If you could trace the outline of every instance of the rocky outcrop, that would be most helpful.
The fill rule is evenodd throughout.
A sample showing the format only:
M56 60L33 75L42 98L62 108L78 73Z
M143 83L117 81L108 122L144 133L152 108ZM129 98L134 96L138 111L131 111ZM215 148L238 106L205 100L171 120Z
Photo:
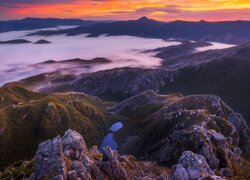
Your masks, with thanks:
M96 147L89 150L87 148L83 137L78 133L69 129L62 137L58 136L52 140L46 141L40 144L35 156L35 171L34 173L35 179L67 179L71 180L80 179L151 179L168 179L169 169L157 165L156 163L136 160L133 156L124 155L124 156L119 155L117 151L114 151L108 147L104 149L103 154L98 151Z
M168 103L150 116L143 120L139 127L136 134L131 138L120 146L120 151L125 154L130 153L134 154L137 158L141 158L157 162L162 165L170 168L177 163L182 164L180 159L185 151L191 151L205 158L208 165L213 171L220 172L219 175L231 177L234 176L239 176L245 173L243 169L245 160L244 157L250 155L247 146L249 142L249 129L241 115L237 114L222 101L218 96L208 95L195 95L181 98L175 102ZM182 166L176 166L175 168L179 171L176 176L186 172ZM134 128L132 127L126 129L126 122L124 122L124 127L128 132ZM207 174L212 176L214 174Z
M146 69L134 68L118 68L116 69L108 70L86 75L72 85L72 88L76 91L80 91L85 92L90 94L94 94L100 97L108 99L114 99L116 98L120 100L142 92L146 90L154 90L155 92L159 92L160 88L164 86L166 80L171 81L176 74L176 70L158 71Z
M215 177L215 175L207 163L204 157L200 155L194 154L193 152L189 151L185 151L182 155L179 160L179 164L173 166L170 177L170 180L176 180L203 179L203 178L221 180L219 179L223 179L219 177Z

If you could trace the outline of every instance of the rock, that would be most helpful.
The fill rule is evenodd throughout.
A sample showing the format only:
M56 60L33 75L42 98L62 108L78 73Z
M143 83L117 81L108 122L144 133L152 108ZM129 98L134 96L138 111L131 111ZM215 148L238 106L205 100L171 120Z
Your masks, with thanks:
M213 176L214 174L215 173L211 170L204 157L200 155L198 155L190 151L185 151L182 155L179 160L179 164L180 164L185 168L186 168L190 178L193 179L197 179L203 176Z
M105 178L112 179L168 179L169 170L168 168L159 166L155 163L143 161L138 161L132 156L122 156L117 152L108 147L104 149L102 158L96 158L95 155L97 154L101 154L96 148L92 148L89 152L82 136L78 133L72 130L67 130L63 137L58 136L52 140L45 141L39 145L38 150L35 157L35 179L42 179L46 178L50 179L61 180L67 179L72 180L76 180L80 179L85 180L89 180L94 179L101 180Z
M57 137L52 140L53 141L49 140L44 142L39 145L38 150L36 153L35 158L36 163L35 168L35 178L38 179L42 179L46 177L48 177L52 174L55 179L60 179L61 177L66 178L66 164L63 159L63 154L62 149L61 138L62 137L58 136Z
M178 161L185 151L190 151L203 157L211 170L215 170L219 172L221 168L226 168L233 172L234 176L244 171L242 163L244 159L241 155L242 151L241 150L242 144L246 144L248 137L248 128L242 117L238 115L236 116L232 109L225 104L218 96L208 95L194 95L192 96L182 97L173 102L168 103L158 110L144 119L140 120L142 122L139 127L133 139L130 140L119 146L119 149L125 154L132 154L139 158L157 162L158 164L172 168L173 165L178 163ZM179 169L173 177L179 178L180 174L185 172L179 166L175 169ZM133 108L133 104L131 104L130 110ZM209 176L214 176L214 174L210 174ZM124 122L124 126L126 126L126 122ZM126 131L130 131L129 127ZM136 114L136 109L133 113Z
M179 164L173 166L170 177L170 180L186 180L205 179L221 179L220 177L216 177L213 171L211 170L204 157L191 152L192 151L185 151L182 155L179 160Z
M242 149L246 156L250 157L250 130L246 123L246 122L242 116L242 115L233 112L228 116L228 120L234 125L239 133L240 138L239 145Z
M71 166L71 169L76 172L77 177L79 177L81 179L88 180L86 179L91 179L91 175L87 170L83 163L82 163L79 161L74 161Z
M231 178L234 176L232 170L227 168L221 168L220 170L220 174L222 177Z
M186 169L186 167L185 169L182 165L178 164L178 165L173 166L172 171L170 176L170 180L189 180L189 175Z
M64 154L69 157L69 155L72 159L79 160L80 160L83 155L84 154L88 151L87 148L86 144L84 140L80 134L76 132L69 129L70 130L67 130L62 138L62 145L64 150Z
M106 172L106 173L110 175L115 179L128 179L128 175L125 169L124 169L119 161L119 153L118 155L117 151L113 151L110 147L107 147L103 149L104 156L103 160L105 161L102 164L103 168Z

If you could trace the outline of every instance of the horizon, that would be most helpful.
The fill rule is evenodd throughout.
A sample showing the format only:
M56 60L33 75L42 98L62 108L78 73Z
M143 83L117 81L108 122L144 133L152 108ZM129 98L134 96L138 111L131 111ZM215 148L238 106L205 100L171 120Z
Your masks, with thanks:
M0 19L0 21L15 21L29 19L54 19L71 20L69 19L74 20L91 21L103 21L110 22L127 21L134 21L139 20L143 18L147 18L147 19L156 21L165 23L178 22L212 22L210 23L217 22L235 22L239 21L246 22L250 22L250 18L249 20L235 19L237 20L223 20L211 21L203 19L197 20L188 20L178 19L174 19L170 21L164 21L151 18L150 18L146 16L142 16L138 18L130 19L96 19L97 20L93 19L76 18L72 17L73 18L67 17L69 18L53 17L49 17L51 16L45 17L36 17L29 16L20 18L6 19Z
M235 0L231 2L224 0L207 0L200 2L197 0L190 0L186 2L182 2L181 0L177 0L170 2L166 2L162 0L143 0L129 1L125 2L120 0L84 0L86 1L78 0L45 0L41 1L37 0L0 0L0 20L22 19L31 16L37 18L47 18L48 16L66 19L72 18L75 19L100 20L122 20L137 19L141 17L146 16L151 19L154 19L159 21L168 22L177 20L186 21L198 21L203 20L211 22L223 21L250 20L250 2L246 0Z

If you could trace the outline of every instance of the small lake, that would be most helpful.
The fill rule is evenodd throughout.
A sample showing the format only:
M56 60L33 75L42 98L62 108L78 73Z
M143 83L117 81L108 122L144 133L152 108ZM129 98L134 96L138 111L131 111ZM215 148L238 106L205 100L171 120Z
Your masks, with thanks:
M114 138L114 132L116 132L120 130L123 126L124 125L120 122L115 122L117 123L114 123L111 127L109 132L104 138L102 142L102 143L99 148L101 152L102 150L102 149L108 146L112 148L113 149L117 149L118 147L118 146Z

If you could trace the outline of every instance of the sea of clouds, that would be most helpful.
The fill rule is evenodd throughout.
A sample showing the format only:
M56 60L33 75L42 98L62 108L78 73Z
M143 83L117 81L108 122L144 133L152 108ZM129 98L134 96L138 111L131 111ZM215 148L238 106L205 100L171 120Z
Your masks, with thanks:
M89 60L98 57L103 57L111 60L113 63L93 65L89 68L80 69L81 73L88 73L120 67L130 67L153 68L159 67L161 64L161 59L153 56L157 53L155 52L145 53L145 51L163 47L182 44L180 42L171 40L172 41L166 41L158 39L152 39L128 36L107 36L103 35L98 37L87 37L87 35L69 36L62 35L48 36L27 36L27 34L35 32L37 30L31 30L27 31L16 31L0 33L0 41L4 41L16 39L24 39L34 42L27 44L0 44L0 86L8 82L15 81L42 73L51 72L58 70L59 66L31 66L35 64L50 60L55 60L57 61L78 58ZM197 51L202 51L212 49L229 47L229 45L214 43L214 46L210 46L197 49ZM50 44L32 44L40 39L44 39L51 42ZM65 27L49 28L50 30L70 28L66 25ZM79 73L79 68L77 72Z

